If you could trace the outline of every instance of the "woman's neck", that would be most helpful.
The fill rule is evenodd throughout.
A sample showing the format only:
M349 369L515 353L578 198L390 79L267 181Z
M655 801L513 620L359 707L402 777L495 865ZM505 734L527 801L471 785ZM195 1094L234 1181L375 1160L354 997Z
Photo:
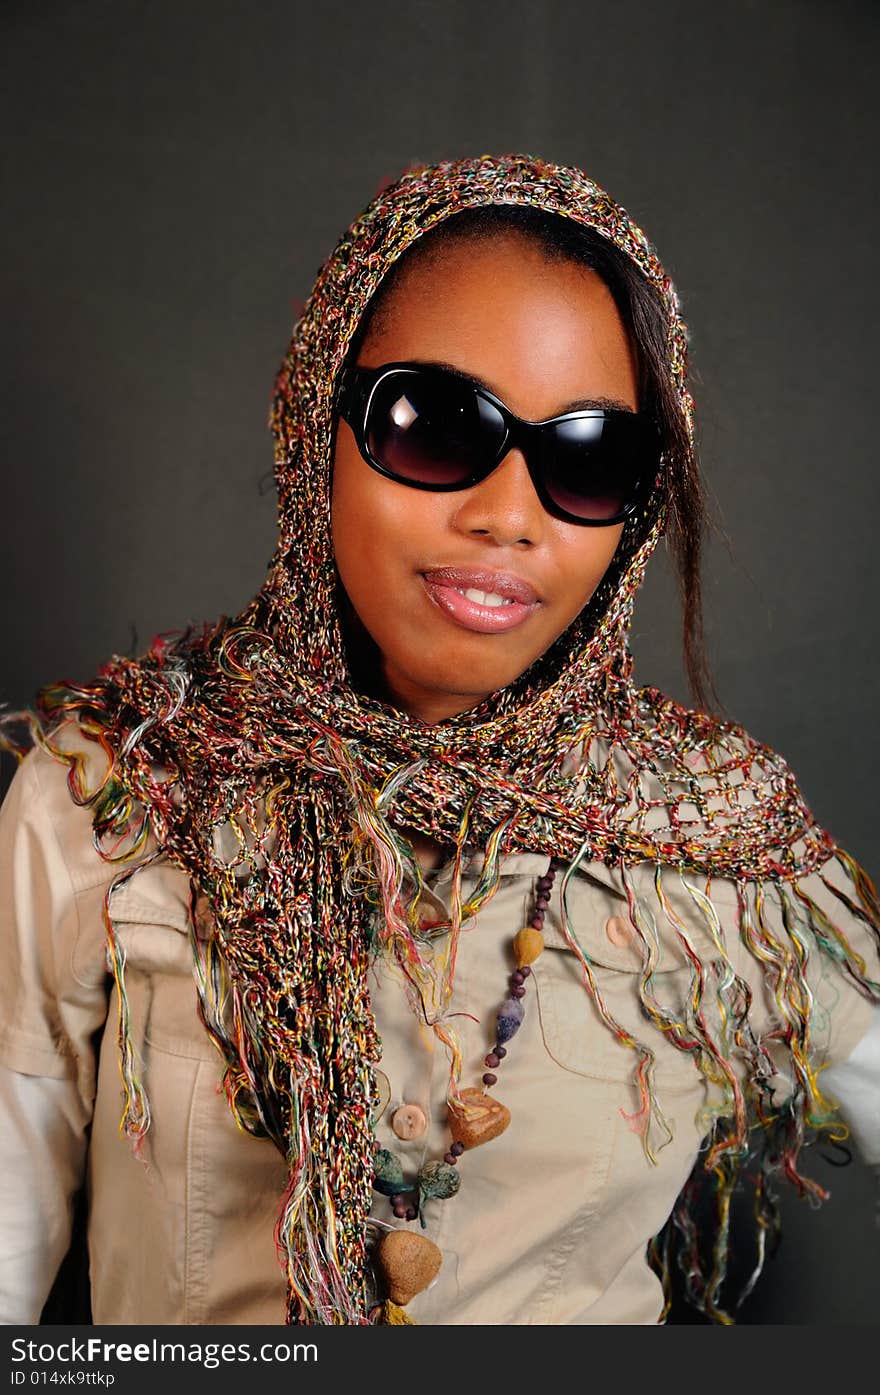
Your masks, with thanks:
M443 865L450 855L449 848L432 837L414 829L405 828L400 830L412 845L416 860L423 871L434 871Z

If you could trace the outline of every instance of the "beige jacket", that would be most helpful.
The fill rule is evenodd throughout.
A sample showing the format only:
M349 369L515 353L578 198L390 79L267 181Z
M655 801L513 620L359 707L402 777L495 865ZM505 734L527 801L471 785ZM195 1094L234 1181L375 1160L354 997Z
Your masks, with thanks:
M0 1004L0 1066L7 1067L9 1124L6 1162L0 1152L0 1209L6 1216L6 1259L23 1306L8 1321L38 1313L66 1239L69 1196L86 1166L90 1191L89 1237L93 1312L95 1323L282 1323L285 1289L272 1235L286 1170L273 1145L239 1133L220 1090L221 1062L197 1017L187 928L188 885L173 866L152 866L115 894L112 913L126 958L133 1035L153 1117L140 1160L119 1135L121 1092L116 1043L117 1004L107 976L102 907L113 872L92 847L90 814L69 799L64 769L41 751L24 761L0 815L0 950L5 975ZM606 1004L626 1029L656 1050L656 1086L674 1135L652 1163L627 1116L637 1109L633 1054L600 1022L560 930L558 880L546 925L547 946L527 986L525 1023L511 1044L494 1092L513 1113L507 1132L461 1158L459 1195L426 1204L427 1233L440 1246L444 1262L435 1285L409 1305L413 1318L429 1324L656 1323L662 1309L661 1287L646 1261L646 1244L665 1221L701 1147L706 1086L693 1061L645 1020L636 995L641 956L629 937L619 875L594 863L571 879L569 903L575 930L592 959ZM447 1060L408 1010L398 975L380 960L371 975L390 1099L377 1127L379 1142L402 1157L414 1176L423 1157L440 1158L449 1145L446 1117ZM478 1085L510 969L510 940L525 920L544 856L510 855L497 894L462 935L452 1004L463 1052L462 1085ZM811 965L815 1061L844 1061L870 1026L872 1007L818 954ZM763 980L735 931L733 885L717 882L712 889L734 968L755 985L754 1022L761 1033L775 1025ZM660 921L659 997L681 1004L691 975L677 939ZM720 957L676 874L664 886L708 962ZM447 913L451 868L432 878L438 918ZM865 927L846 928L876 971L877 959ZM814 876L811 891L839 920L841 910ZM653 897L651 866L635 873L640 893ZM400 1139L394 1116L416 1122L416 1137ZM466 893L475 883L481 860L475 858L464 877ZM390 1222L390 1203L379 1197L374 1214Z

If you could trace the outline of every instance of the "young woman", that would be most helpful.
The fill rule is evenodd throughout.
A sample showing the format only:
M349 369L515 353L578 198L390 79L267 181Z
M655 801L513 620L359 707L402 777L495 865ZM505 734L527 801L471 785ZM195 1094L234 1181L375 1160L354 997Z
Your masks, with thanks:
M758 1226L744 1272L759 1271L778 1174L817 1194L797 1165L805 1130L839 1130L822 1066L876 1075L877 900L865 875L812 820L783 761L737 728L633 685L626 631L649 554L667 529L681 574L689 671L701 696L698 563L701 509L683 328L674 291L639 228L582 173L520 157L476 159L410 172L369 206L322 269L278 379L274 411L281 539L265 586L241 616L154 646L141 661L114 659L90 686L47 689L2 819L2 1078L6 1320L35 1321L67 1242L69 1199L87 1168L92 1302L95 1322L656 1323L665 1313L660 1273L678 1236L692 1298L723 1321L738 1295L723 1288L732 1193L747 1158ZM694 1230L698 1178L715 1190L718 1230L708 1247ZM850 1091L852 1122L872 1148L868 1116Z

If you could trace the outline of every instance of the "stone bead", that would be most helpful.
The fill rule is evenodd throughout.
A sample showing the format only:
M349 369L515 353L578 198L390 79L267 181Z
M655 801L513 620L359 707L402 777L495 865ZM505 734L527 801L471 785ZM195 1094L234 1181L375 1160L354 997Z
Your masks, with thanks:
M402 1140L407 1141L422 1137L427 1130L427 1119L423 1110L417 1104L404 1104L395 1111L391 1118L391 1127L396 1136Z
M539 929L532 925L523 928L516 935L513 942L513 948L519 970L535 961L543 951L545 946L544 938Z
M510 976L511 985L520 986L524 981L524 976L519 969Z
M497 1082L497 1075L492 1072L487 1072L483 1074L482 1079L483 1083L488 1087L494 1086Z
M507 1054L507 1048L500 1044L496 1044L493 1054L503 1060Z
M444 1160L447 1164L452 1165L456 1165L457 1161L456 1155L450 1151L444 1154Z
M523 985L515 985L511 990L511 997L512 997L518 1000L523 998L527 992Z
M381 1279L388 1298L393 1303L404 1306L414 1297L428 1287L439 1271L443 1258L438 1247L426 1237L414 1231L395 1229L386 1233L377 1244L373 1259L375 1269Z
M458 1159L465 1150L464 1145L459 1142L454 1142L449 1151Z
M447 1199L457 1194L461 1184L461 1177L455 1165L440 1160L429 1160L420 1167L417 1181L421 1199Z
M401 1161L387 1149L377 1149L373 1156L374 1177L373 1188L384 1195L392 1197L404 1189L405 1181Z
M477 1086L460 1091L460 1103L449 1105L449 1127L456 1144L460 1144L462 1151L477 1147L498 1137L509 1125L511 1117L509 1109Z
M520 971L522 974L524 979L529 977L532 972L531 968L528 966L523 966Z
M485 1065L491 1069L495 1069L500 1063L501 1058L497 1052L498 1051L491 1051L485 1058Z
M515 998L509 997L502 1004L498 1011L496 1032L498 1042L503 1044L509 1041L519 1029L524 1017L524 1009L521 1003Z

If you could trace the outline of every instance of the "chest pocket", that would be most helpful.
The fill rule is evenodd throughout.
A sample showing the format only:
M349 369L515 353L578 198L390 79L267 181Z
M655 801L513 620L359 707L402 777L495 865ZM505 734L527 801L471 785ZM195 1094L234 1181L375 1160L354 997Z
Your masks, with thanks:
M567 896L569 917L574 934L590 961L597 993L620 1031L605 1022L587 986L581 961L564 937L558 896L548 910L544 929L546 949L533 966L543 1039L550 1056L563 1068L586 1077L617 1082L632 1081L641 1055L621 1038L625 1033L654 1053L654 1078L658 1091L689 1091L703 1088L696 1055L675 1045L670 1032L659 1025L642 999L643 943L631 923L624 891L576 874L569 882ZM650 999L655 1008L681 1023L685 1021L693 983L694 971L672 927L654 915L659 941L659 957L650 984ZM723 957L709 937L694 931L707 986L704 1008L711 1022L715 1018L713 982L722 970Z
M111 910L117 940L125 955L125 981L130 1001L134 1039L144 1041L148 1063L152 1050L189 1059L219 1062L218 1055L199 1016L189 925L189 884L185 874L174 867L157 865L141 872L114 895Z

